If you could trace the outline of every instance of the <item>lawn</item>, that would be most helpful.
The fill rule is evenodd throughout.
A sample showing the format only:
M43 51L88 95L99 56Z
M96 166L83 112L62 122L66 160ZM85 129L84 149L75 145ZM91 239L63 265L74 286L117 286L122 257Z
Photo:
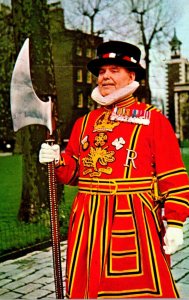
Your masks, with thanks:
M185 164L185 166L187 170L187 171L189 175L189 147L187 148L185 148L181 149L182 157Z
M19 209L21 196L22 176L22 155L13 155L11 156L0 156L0 174L1 178L0 183L0 230L0 256L8 251L16 251L17 249L29 247L30 245L37 244L50 239L49 213L47 216L48 220L45 224L44 220L40 223L30 224L26 224L18 221L17 217ZM60 209L61 231L61 236L66 236L68 224L70 208L74 197L77 191L76 187L65 186L65 202L62 202L59 208Z
M10 156L0 157L0 173L1 177L0 184L0 213L1 217L0 220L0 224L2 227L2 223L12 222L12 221L16 220L20 202L21 191L22 175L22 157L18 155L14 155L16 156Z

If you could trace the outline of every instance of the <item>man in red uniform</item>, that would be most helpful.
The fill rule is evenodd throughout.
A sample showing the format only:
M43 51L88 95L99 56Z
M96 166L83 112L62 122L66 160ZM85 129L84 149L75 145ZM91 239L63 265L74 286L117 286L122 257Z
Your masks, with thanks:
M179 297L167 260L167 255L174 253L183 242L183 224L189 215L189 185L187 173L182 161L176 137L168 120L155 107L142 103L137 102L133 95L145 73L140 63L140 51L138 47L127 43L114 41L101 44L97 50L97 58L89 62L88 68L97 78L98 86L92 91L92 99L98 103L100 107L76 121L67 147L64 153L60 154L59 145L50 146L43 143L40 152L40 163L55 161L57 181L64 184L78 184L78 193L74 201L70 217L68 240L66 281L67 298L175 298ZM163 245L162 236L164 226L166 220L166 231ZM162 206L164 211L162 215Z

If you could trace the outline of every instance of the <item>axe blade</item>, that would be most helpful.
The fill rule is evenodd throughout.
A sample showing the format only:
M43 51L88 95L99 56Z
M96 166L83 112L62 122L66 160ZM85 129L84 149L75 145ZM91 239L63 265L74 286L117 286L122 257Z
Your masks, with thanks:
M33 88L30 71L29 50L29 38L27 38L24 43L19 53L12 75L10 90L10 97L11 111L13 123L13 127L14 131L18 131L19 129L28 125L32 125L37 124L46 126L49 130L51 136L52 132L52 108L51 100L44 102L39 99L35 92Z

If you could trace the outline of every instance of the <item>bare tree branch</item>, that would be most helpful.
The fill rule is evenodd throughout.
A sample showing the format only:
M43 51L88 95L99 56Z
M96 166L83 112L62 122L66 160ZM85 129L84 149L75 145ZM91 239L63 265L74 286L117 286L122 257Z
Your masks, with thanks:
M148 100L150 103L151 94L149 85L150 71L149 73L150 65L150 50L156 45L160 49L164 47L165 41L169 35L169 32L173 33L174 10L169 6L167 0L131 0L122 0L123 7L122 11L126 12L126 15L129 16L129 23L135 24L135 32L139 31L135 36L138 40L138 42L135 38L135 43L141 44L143 45L146 64L146 86L149 91ZM128 24L128 18L125 16L125 24Z
M176 13L171 5L171 0L110 0L73 0L70 7L69 14L72 14L73 18L75 21L76 27L86 32L103 36L106 39L118 39L144 46L143 47L143 51L146 64L146 79L147 89L149 89L149 103L151 97L149 84L150 72L149 73L150 65L150 60L151 52L154 47L158 48L158 54L163 50L168 43L167 40L172 37L174 22L176 18ZM70 22L73 21L69 17Z
M96 27L99 27L100 22L96 22L96 18L97 16L101 16L101 20L102 18L103 13L104 13L115 4L115 0L111 1L105 0L76 0L69 4L69 17L66 19L73 28L74 24L73 19L75 20L78 19L79 21L76 26L85 30L82 30L91 34L97 34L97 35L101 34L105 32L105 29L101 27L97 29ZM74 18L69 18L71 14Z

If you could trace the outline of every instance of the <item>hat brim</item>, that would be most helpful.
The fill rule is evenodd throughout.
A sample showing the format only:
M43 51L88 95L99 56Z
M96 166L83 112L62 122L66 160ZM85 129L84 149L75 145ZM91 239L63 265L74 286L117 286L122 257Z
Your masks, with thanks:
M124 59L114 58L98 58L91 60L87 65L88 70L94 75L97 77L98 77L99 73L99 69L101 66L110 64L111 65L118 65L126 68L131 71L135 72L136 76L136 81L139 81L145 78L145 73L146 75L145 69L139 64L127 61L122 60Z

